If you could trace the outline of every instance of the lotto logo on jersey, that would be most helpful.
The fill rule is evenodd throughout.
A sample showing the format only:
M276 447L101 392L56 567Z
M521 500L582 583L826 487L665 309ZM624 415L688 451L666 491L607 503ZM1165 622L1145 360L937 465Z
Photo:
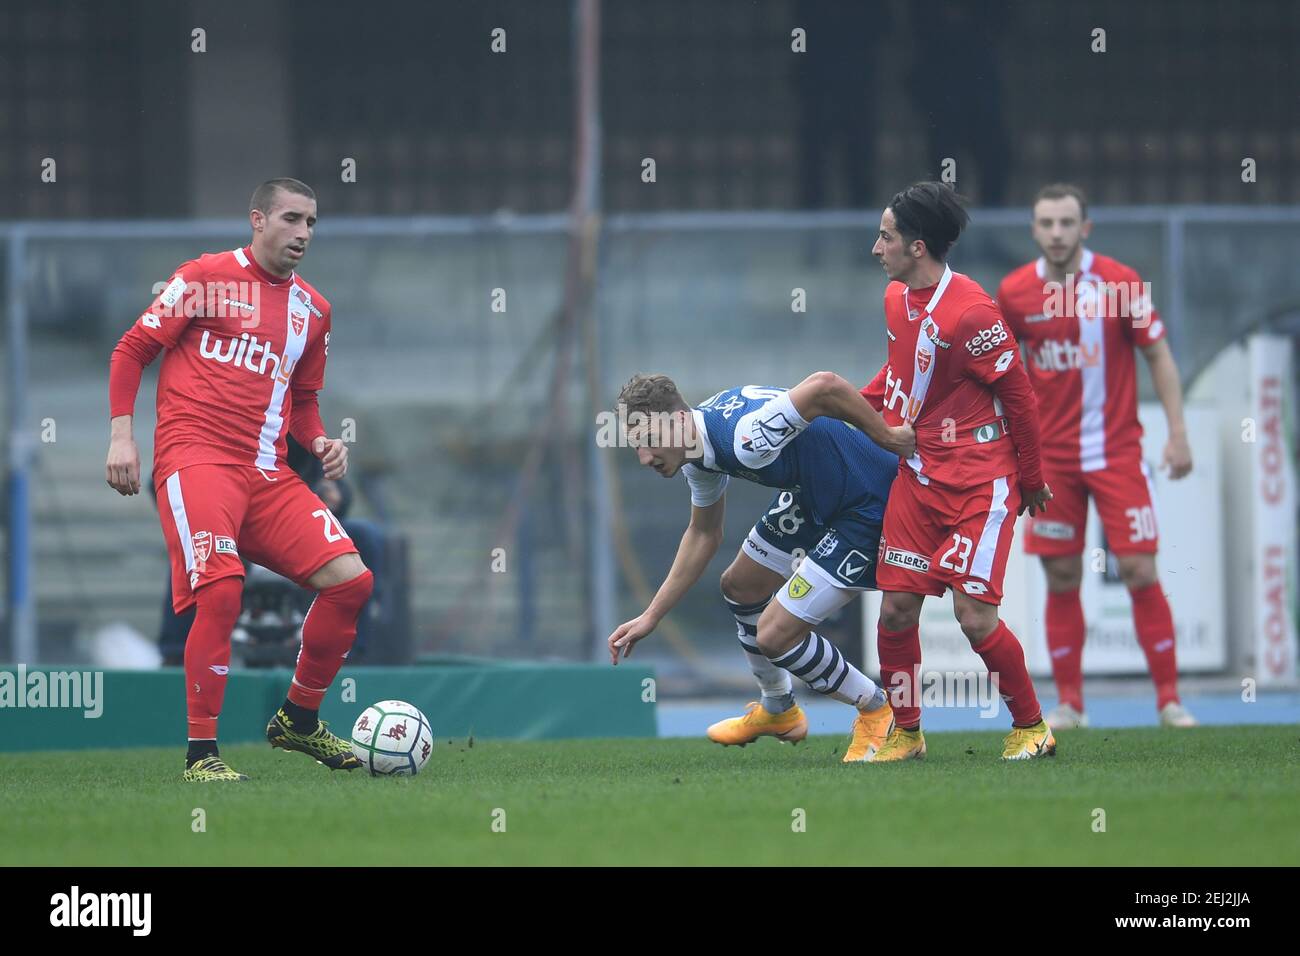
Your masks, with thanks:
M908 551L895 547L885 547L883 561L888 564L923 573L929 571L930 563L929 558L923 555Z
M1034 363L1040 370L1048 372L1064 372L1096 367L1101 363L1101 344L1088 344L1057 340L1046 340L1030 352Z
M965 343L966 349L973 355L978 356L993 350L1008 339L1008 333L1003 323L1000 319L992 327L982 330Z

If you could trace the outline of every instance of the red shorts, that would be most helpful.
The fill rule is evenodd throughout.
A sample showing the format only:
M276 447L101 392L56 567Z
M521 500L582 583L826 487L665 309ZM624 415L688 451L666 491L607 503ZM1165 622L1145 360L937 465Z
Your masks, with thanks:
M1045 514L1030 519L1025 538L1025 553L1049 557L1080 554L1085 548L1088 496L1095 501L1109 548L1115 554L1155 553L1158 549L1158 533L1149 471L1144 461L1138 458L1119 462L1100 470L1086 472L1062 469L1044 462L1044 477L1054 495Z
M959 490L921 483L910 470L902 470L893 484L886 507L877 570L877 585L880 590L941 596L949 586L985 603L1001 604L1003 579L1021 497L1018 476L1013 474L971 488Z
M173 609L179 614L194 605L196 589L221 578L244 575L243 558L306 586L307 579L333 558L358 551L338 521L298 475L285 469L271 476L252 466L200 463L182 468L157 486L159 515L168 550L171 572Z

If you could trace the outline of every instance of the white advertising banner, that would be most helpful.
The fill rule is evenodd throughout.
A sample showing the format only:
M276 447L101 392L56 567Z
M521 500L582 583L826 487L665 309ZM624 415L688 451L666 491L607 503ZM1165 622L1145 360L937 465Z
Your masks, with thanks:
M1291 340L1281 336L1255 335L1248 342L1250 412L1242 424L1243 446L1251 457L1251 487L1246 492L1252 515L1249 568L1252 580L1252 613L1247 616L1251 630L1247 663L1259 686L1282 686L1295 684L1297 663L1296 600L1296 469L1292 435L1296 424L1293 393Z

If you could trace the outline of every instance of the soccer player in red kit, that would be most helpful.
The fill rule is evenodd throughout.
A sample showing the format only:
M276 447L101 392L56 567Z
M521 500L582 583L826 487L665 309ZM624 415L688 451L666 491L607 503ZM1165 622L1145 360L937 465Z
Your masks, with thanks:
M882 682L891 692L896 724L871 763L923 757L927 749L920 725L919 691L921 654L918 627L923 598L952 590L956 618L973 649L985 661L1011 714L1013 726L1004 743L1002 759L1022 760L1055 754L1056 742L1042 716L1020 643L997 614L1016 515L1045 509L1051 494L1041 475L1037 406L1014 339L992 299L972 279L952 271L944 260L969 219L950 187L932 182L915 184L897 194L883 213L873 252L891 280L884 295L888 362L861 392L890 425L913 424L917 446L914 456L902 461L885 510L876 583L884 594L877 635Z
M323 460L325 478L340 478L347 470L347 448L341 440L327 438L317 401L328 353L331 315L329 302L295 272L311 240L317 212L314 194L305 184L285 177L259 185L250 202L251 244L233 251L202 255L181 265L161 293L118 342L112 354L110 373L111 436L106 481L123 496L140 491L140 458L132 433L132 418L143 369L164 351L158 386L153 480L171 567L173 608L179 613L198 605L184 650L189 743L184 780L245 780L222 761L215 741L231 653L231 633L240 612L244 569L240 555L318 592L303 622L301 649L287 698L266 729L272 746L306 753L333 770L360 767L347 741L335 736L317 716L320 703L354 641L357 619L372 590L373 577L334 515L286 464L286 433Z
M1148 361L1156 390L1165 408L1169 435L1163 462L1173 480L1186 476L1192 465L1184 420L1179 374L1162 323L1136 270L1084 247L1091 230L1083 191L1069 184L1055 184L1041 189L1032 208L1032 234L1043 255L1009 274L998 289L998 305L1029 357L1029 373L1042 409L1044 472L1054 492L1053 517L1030 519L1025 550L1041 557L1048 584L1046 632L1060 704L1047 718L1054 730L1085 725L1081 664L1086 626L1080 596L1088 497L1093 497L1123 581L1130 593L1137 636L1154 680L1160 721L1164 726L1195 726L1195 720L1179 700L1173 617L1156 575L1157 529L1149 472L1142 458L1142 429L1137 416L1135 346Z

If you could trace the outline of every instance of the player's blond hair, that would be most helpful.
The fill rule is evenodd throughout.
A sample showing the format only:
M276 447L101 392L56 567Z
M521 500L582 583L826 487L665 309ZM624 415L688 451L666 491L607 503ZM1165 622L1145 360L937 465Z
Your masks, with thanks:
M672 379L666 375L637 373L625 384L619 394L615 407L624 406L626 413L639 412L647 415L658 412L672 412L689 408Z

